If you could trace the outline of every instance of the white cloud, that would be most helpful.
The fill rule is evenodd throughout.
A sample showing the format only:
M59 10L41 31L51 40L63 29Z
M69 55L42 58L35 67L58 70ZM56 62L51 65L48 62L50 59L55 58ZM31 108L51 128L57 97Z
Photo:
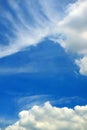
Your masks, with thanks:
M67 10L68 10L68 15L59 23L61 24L59 24L62 29L60 31L66 35L66 40L64 40L64 48L67 50L80 54L87 54L87 0L79 0L75 3L70 5Z
M39 71L35 68L30 66L31 67L27 66L22 66L24 67L0 67L0 73L1 75L4 74L2 75L6 74L4 75L9 74L9 75L12 74L25 73L37 73Z
M77 106L73 109L67 108L68 107L60 108L52 106L49 102L47 102L42 106L33 106L32 109L28 110L21 111L19 114L19 119L16 123L12 125L7 127L5 130L15 130L13 129L20 130L45 130L43 129L50 130L66 130L64 129L71 130L86 130L87 128L87 106Z
M83 75L87 75L87 57L86 56L80 59L75 61L78 66L79 66L80 70L79 72Z

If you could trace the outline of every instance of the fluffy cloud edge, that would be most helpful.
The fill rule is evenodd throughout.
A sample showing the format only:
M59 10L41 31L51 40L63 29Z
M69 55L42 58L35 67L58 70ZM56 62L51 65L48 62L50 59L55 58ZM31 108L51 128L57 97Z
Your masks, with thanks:
M12 125L8 126L5 130L15 130L13 129L20 130L45 130L43 129L50 130L66 130L64 129L71 130L86 130L87 126L87 105L85 106L75 106L74 109L73 109L66 107L61 108L53 106L48 102L45 102L44 105L38 106L34 106L29 110L24 110L19 113L19 120L15 123Z
M75 60L75 62L77 65L78 67L79 65L79 70L80 68L79 73L86 76L87 76L87 56L84 57L77 60Z

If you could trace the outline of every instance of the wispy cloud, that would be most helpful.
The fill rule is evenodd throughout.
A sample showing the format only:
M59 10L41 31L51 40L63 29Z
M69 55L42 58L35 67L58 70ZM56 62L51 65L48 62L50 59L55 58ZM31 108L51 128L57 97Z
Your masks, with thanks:
M51 18L52 14L51 14L54 10L53 8L52 10L50 6L52 6L51 2L48 1L47 3L46 0L43 4L38 1L37 3L38 3L36 7L35 2L29 1L31 2L25 1L25 3L21 3L21 1L18 2L13 0L14 1L9 1L9 5L12 11L4 11L4 15L7 17L2 19L9 21L8 22L12 25L13 28L10 29L10 26L8 31L12 31L14 38L10 36L8 40L9 42L7 46L2 46L0 52L0 57L3 57L17 52L20 51L28 46L32 45L36 45L38 43L46 37L47 37L52 30L50 32L50 28L52 28L53 24L51 20L49 20L54 18L56 17ZM39 5L42 9L40 9L38 7ZM27 12L27 15L24 14ZM21 6L25 5L24 6L24 7ZM15 15L12 14L14 13ZM32 8L31 6L32 4ZM49 6L49 10L48 9ZM31 20L31 24L30 22ZM54 22L55 24L55 21Z
M45 102L52 97L48 95L33 95L35 96L30 96L20 97L17 102L17 104L18 104L20 109L22 110L25 109L29 109L35 105L33 104L39 105L43 104Z
M6 74L4 75L8 74L6 75L10 74L8 75L13 74L26 73L38 73L38 70L33 67L26 66L28 67L24 66L22 67L0 67L0 75L2 75Z
M69 105L69 107L72 103L74 107L74 104L80 104L81 102L85 102L85 99L82 98L77 96L73 96L75 97L63 97L58 99L56 103L56 104L60 105L64 105L62 106L66 105L64 106Z
M72 107L76 105L74 104L79 104L84 103L84 105L86 100L84 98L76 96L70 97L58 97L56 96L55 98L55 95L36 95L30 96L28 95L30 94L26 94L29 96L21 96L20 98L15 99L16 104L18 104L19 108L19 110L28 109L32 108L34 105L42 105L44 102L49 101L54 105L56 104L58 106L63 107L61 106L66 106L71 107L72 105Z

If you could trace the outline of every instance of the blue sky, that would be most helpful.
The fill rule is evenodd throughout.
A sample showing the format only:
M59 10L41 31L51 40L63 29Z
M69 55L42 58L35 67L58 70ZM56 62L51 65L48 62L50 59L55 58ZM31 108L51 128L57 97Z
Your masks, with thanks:
M24 125L19 121L25 119L20 113L18 118L18 114L21 110L21 113L25 110L29 110L31 114L36 118L38 117L35 113L37 108L45 111L46 114L48 109L50 113L52 113L51 108L55 111L53 106L57 107L57 111L62 111L63 106L67 108L66 114L64 115L65 119L70 107L74 112L80 113L80 110L85 110L85 115L87 119L87 106L86 108L87 100L87 16L87 0L63 0L28 0L5 0L1 0L0 3L0 126L1 130L14 130L12 129L21 130L38 130L36 129L43 130L42 127L40 127L40 122L33 122L39 124L38 126L35 125L27 121L30 125L28 126ZM52 130L63 130L68 129L68 123L63 129L63 125L57 126L59 125L53 124L56 125L52 127ZM86 130L87 125L79 126L79 120L76 125L72 127L76 130ZM49 125L49 120L43 116L44 120L48 121ZM13 125L18 120L19 124ZM55 117L56 122L60 120ZM33 108L36 104L38 107ZM26 113L25 112L25 116L28 120ZM73 108L78 105L80 107ZM52 118L50 114L48 118ZM49 130L49 126L45 129ZM44 121L43 126L46 125ZM29 117L33 120L31 116ZM69 124L72 123L68 121Z

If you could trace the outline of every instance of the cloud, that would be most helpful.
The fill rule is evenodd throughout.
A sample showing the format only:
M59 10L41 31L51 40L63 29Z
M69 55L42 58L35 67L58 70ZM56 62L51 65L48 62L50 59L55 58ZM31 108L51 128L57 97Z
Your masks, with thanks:
M69 5L67 9L68 15L66 16L65 17L59 24L62 29L60 31L66 35L66 39L64 39L64 47L68 52L68 50L73 52L75 53L82 54L84 54L82 55L87 54L87 12L86 14L87 10L87 0L79 0L73 4Z
M85 75L87 75L87 57L86 56L80 59L75 61L78 66L79 66L80 70L80 72L79 70L80 74Z
M77 106L73 108L75 109L66 108L68 107L60 108L52 106L49 102L47 102L42 106L34 106L29 110L24 110L19 113L19 120L14 124L9 126L4 130L15 130L13 129L20 130L45 130L43 129L50 130L66 130L64 129L71 130L84 130L82 129L86 130L87 126L87 121L86 123L87 117L87 106Z
M33 95L35 96L30 96L20 97L19 99L15 99L17 100L17 105L18 103L21 110L24 109L28 109L34 106L34 104L39 105L44 104L42 103L46 102L47 99L51 99L51 96L47 95Z
M7 74L11 75L9 74L14 74L27 73L37 73L39 71L33 67L29 66L31 67L27 66L29 67L25 66L22 66L24 67L0 67L0 75L5 75L3 74L7 75L5 74L9 75Z
M64 6L60 1L54 0L47 0L49 1L44 0L43 2L39 0L37 1L29 1L25 0L23 4L20 0L15 2L14 0L12 1L10 0L8 3L9 6L8 11L4 8L2 10L1 19L2 17L1 23L7 30L1 35L4 35L4 39L7 39L7 43L9 44L4 45L3 42L0 46L0 56L1 58L18 52L21 51L30 46L35 46L43 40L48 37L51 40L60 44L67 52L71 52L76 53L83 56L83 57L87 55L87 0L78 0L73 3L69 4L68 5L64 7Z

